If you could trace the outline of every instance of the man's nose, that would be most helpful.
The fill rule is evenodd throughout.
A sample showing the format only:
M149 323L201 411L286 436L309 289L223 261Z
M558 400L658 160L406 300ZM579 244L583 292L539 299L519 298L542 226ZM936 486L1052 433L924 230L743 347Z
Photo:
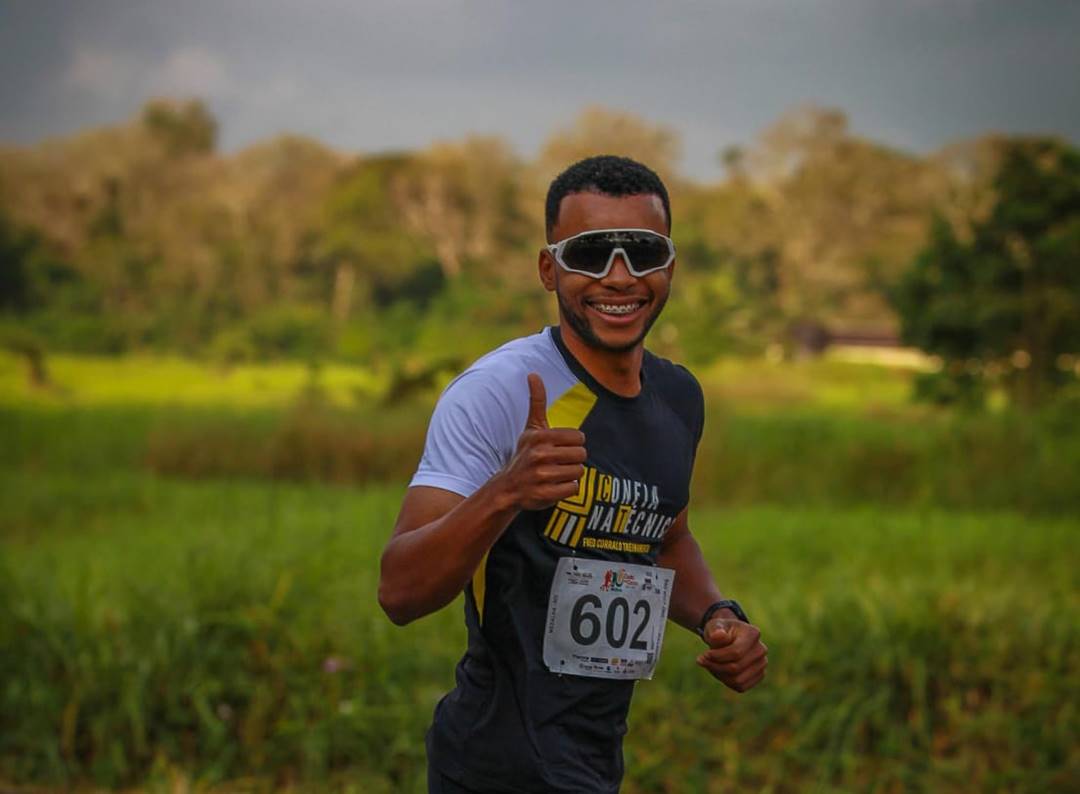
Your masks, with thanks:
M602 280L602 282L610 286L628 286L634 283L636 277L630 272L628 263L624 253L620 251L615 254L610 270Z

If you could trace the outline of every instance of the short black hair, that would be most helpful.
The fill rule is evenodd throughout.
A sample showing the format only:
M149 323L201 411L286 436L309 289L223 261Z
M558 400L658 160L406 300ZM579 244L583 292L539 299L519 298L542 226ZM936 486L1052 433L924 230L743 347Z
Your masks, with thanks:
M670 202L666 188L657 174L645 165L626 157L610 155L601 155L584 159L571 165L553 180L548 190L545 207L545 217L546 231L549 236L558 220L559 209L562 199L569 194L584 192L595 192L615 197L653 194L659 196L662 202L669 230L671 226Z

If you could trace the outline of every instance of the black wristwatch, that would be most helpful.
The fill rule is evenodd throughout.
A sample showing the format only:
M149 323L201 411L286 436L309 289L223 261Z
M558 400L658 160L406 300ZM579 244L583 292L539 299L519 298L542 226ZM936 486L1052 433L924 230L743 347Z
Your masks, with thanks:
M704 629L711 617L718 611L722 609L730 609L741 622L750 623L746 614L737 601L730 599L723 599L712 604L706 609L695 631L704 638Z

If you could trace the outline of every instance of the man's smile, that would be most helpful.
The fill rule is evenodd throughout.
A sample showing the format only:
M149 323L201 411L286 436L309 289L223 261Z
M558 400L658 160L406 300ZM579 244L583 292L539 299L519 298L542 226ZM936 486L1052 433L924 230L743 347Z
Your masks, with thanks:
M649 303L647 299L639 297L628 298L603 297L585 299L585 304L596 312L609 317L627 317L635 313Z

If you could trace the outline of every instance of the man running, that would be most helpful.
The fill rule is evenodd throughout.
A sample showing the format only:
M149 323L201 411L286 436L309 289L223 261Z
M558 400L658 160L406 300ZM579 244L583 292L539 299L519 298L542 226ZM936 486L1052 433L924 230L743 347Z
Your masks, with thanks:
M574 164L551 183L546 202L547 245L539 254L539 280L558 300L559 325L506 344L478 360L447 387L434 410L423 455L382 558L379 601L391 620L402 625L446 606L464 589L468 646L456 670L456 687L438 705L427 738L430 792L617 792L623 773L622 742L635 679L650 678L660 653L666 618L700 634L707 646L696 661L722 683L741 693L763 680L767 649L737 603L721 595L687 523L691 470L703 426L703 393L690 372L645 350L644 339L667 299L676 264L668 193L652 170L627 158L601 155Z

